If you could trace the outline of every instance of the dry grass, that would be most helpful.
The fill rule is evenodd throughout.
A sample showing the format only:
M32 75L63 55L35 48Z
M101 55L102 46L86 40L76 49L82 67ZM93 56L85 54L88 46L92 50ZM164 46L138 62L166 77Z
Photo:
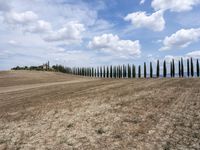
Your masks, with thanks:
M98 149L178 149L200 149L200 79L143 79L137 80L133 79L121 80L104 79L100 80L77 77L58 73L15 71L17 72L6 72L0 73L0 101L0 148L15 149ZM34 86L34 83L40 83L41 86ZM26 85L25 89L18 87L22 87Z

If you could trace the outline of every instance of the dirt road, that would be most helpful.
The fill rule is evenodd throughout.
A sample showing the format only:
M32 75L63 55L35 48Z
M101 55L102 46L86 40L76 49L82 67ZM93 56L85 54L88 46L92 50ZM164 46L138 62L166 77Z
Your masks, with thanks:
M93 79L66 75L64 74L41 72L0 72L0 149L59 149L143 149L147 150L166 149L200 149L200 79L142 79L138 80L132 79L118 79L114 80L110 79Z

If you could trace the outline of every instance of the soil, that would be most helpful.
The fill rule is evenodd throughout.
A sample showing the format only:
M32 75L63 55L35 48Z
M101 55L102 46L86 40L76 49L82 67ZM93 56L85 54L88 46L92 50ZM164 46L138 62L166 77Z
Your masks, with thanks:
M156 150L161 149L169 150L174 149L200 149L200 79L196 78L184 79L174 78L176 79L100 79L76 76L53 72L21 71L8 71L4 72L0 72L0 150L4 150L8 149L15 150L21 149L24 150L31 149L44 150L49 149L53 150L76 149L107 149L111 150L122 149Z

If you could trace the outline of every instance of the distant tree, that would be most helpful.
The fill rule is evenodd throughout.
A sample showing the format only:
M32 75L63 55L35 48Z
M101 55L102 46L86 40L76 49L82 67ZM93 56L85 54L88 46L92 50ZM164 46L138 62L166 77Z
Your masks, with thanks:
M113 78L113 73L112 64L110 67L110 78Z
M114 72L113 70L114 75L113 73L115 79L117 77L116 72L116 66L114 66Z
M153 71L152 62L150 62L150 78L153 78Z
M141 66L139 64L138 71L138 78L141 78Z
M200 67L199 69L200 65L199 67L199 62L197 58L196 67L197 73L197 77L199 77L200 75Z
M108 79L109 77L109 66L107 66L107 70L106 73Z
M184 65L183 58L181 58L181 76L184 77Z
M103 70L101 65L100 70L100 76L102 79L103 75Z
M173 74L172 72L174 78L175 76L175 62L173 58L172 61L172 70Z
M116 77L119 78L119 66L117 66L117 73Z
M97 76L99 79L100 75L99 66L98 68L97 66Z
M188 78L190 75L190 66L189 59L187 59L187 74Z
M146 63L145 61L144 63L144 78L148 77L147 76Z
M170 62L170 73L171 79L173 76L173 64L174 63Z
M157 78L161 77L160 76L160 71L159 60L157 60Z
M178 63L179 69L179 77L181 77L181 64L180 59Z
M94 77L97 77L96 70L96 68L94 68Z
M122 78L123 73L122 72L123 68L122 70L122 66L120 66L120 78Z
M103 70L103 78L107 77L106 76L106 70L104 65Z
M165 77L166 79L167 73L166 61L164 59L163 68L163 77Z
M193 59L191 57L191 75L193 78L194 74L194 68L193 63Z
M131 78L131 68L129 64L128 65L128 78Z
M136 73L135 66L133 63L132 68L132 77L135 78L136 77Z

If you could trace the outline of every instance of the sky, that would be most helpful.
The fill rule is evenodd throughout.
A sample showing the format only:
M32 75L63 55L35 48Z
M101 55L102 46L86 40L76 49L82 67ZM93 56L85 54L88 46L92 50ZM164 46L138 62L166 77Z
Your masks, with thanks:
M170 61L172 59L179 60L181 56L185 59L192 57L196 59L200 58L200 0L107 0L0 0L0 70L7 70L16 66L23 66L40 65L50 60L50 65L57 64L73 67L125 64L135 64L137 65L152 61L154 65L157 59Z

